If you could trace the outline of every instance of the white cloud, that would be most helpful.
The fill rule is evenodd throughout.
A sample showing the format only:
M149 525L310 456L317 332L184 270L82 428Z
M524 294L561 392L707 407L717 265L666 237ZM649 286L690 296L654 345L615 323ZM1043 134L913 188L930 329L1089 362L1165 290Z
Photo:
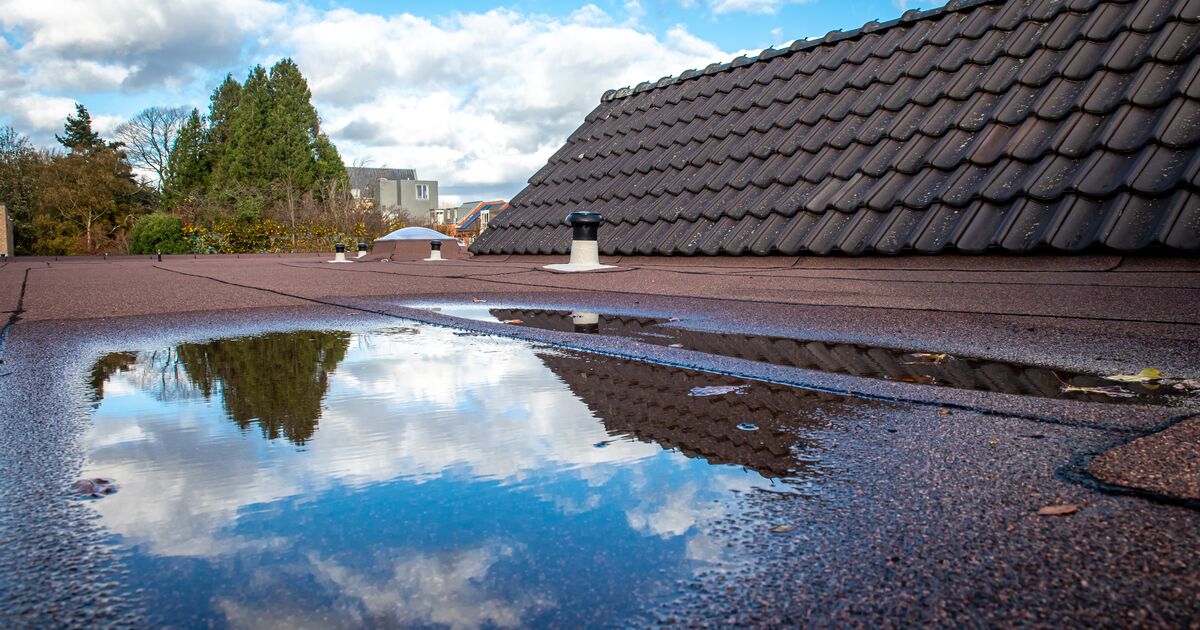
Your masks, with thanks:
M309 80L326 128L348 160L369 152L380 165L416 168L422 176L441 180L443 190L467 196L513 195L596 105L603 90L635 84L728 58L726 53L677 26L661 39L627 25L619 25L596 5L587 5L562 19L498 9L482 13L460 14L438 23L408 14L384 17L342 9L323 13L309 11L271 33L271 48L293 56ZM639 2L628 2L624 8L632 21L644 11Z
M806 4L814 0L710 0L708 5L713 14L720 14L742 12L756 14L776 14L785 4Z
M283 5L259 0L179 0L157 3L134 0L109 0L101 3L88 0L52 0L39 2L0 0L0 28L25 35L17 55L17 63L26 68L34 89L64 86L86 92L95 91L98 84L114 88L135 88L191 79L194 71L204 68L222 68L236 60L247 39L264 24L278 20L285 12Z
M369 154L378 166L415 167L422 177L440 180L443 196L461 198L506 197L514 195L596 105L604 90L641 83L733 57L679 25L658 37L638 25L646 10L642 0L626 0L611 14L591 3L562 18L500 9L479 13L455 13L438 21L410 14L380 15L339 8L328 10L264 0L181 0L174 2L55 0L44 2L0 0L0 26L14 45L0 40L0 55L15 62L0 66L0 124L11 124L44 145L52 143L74 101L83 102L96 118L127 118L146 106L187 103L205 109L207 92L230 70L240 79L252 63L270 64L282 56L293 56L308 79L324 126L348 163ZM94 105L99 95L107 105Z

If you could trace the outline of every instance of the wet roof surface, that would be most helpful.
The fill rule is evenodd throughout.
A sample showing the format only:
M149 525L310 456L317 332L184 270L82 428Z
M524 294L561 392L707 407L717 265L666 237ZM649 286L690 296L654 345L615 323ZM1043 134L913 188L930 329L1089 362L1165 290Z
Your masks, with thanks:
M945 10L909 13L899 20L792 46L607 96L471 247L473 252L491 254L566 254L570 239L565 214L582 208L604 214L602 252L611 255L844 253L1000 249L1019 252L1042 248L1072 251L1097 246L1133 251L1155 246L1189 250L1200 249L1200 37L1200 8L1194 0L1038 0L949 4Z
M1041 397L1125 403L1187 406L1194 398L1182 390L1157 380L1145 383L1118 383L1097 374L1082 374L1042 367L993 361L984 361L942 353L847 344L836 344L777 336L711 332L681 328L671 323L679 318L658 318L594 313L581 309L575 311L520 307L482 307L477 304L451 304L427 305L430 310L457 317L569 332L611 335L633 338L640 342L787 366L903 382Z
M438 263L323 264L328 254L285 256L80 259L21 259L0 266L0 310L11 319L0 365L0 475L8 484L0 497L0 524L8 543L0 547L0 616L7 625L87 626L145 619L146 605L131 588L130 565L110 547L111 534L69 490L86 463L83 438L90 426L92 366L109 352L300 329L355 330L412 320L458 327L461 334L517 337L553 348L570 348L659 365L655 376L684 368L821 392L850 392L876 401L808 436L828 474L806 495L789 498L743 496L742 513L716 524L713 532L747 561L746 566L682 581L677 599L643 611L646 623L845 624L881 625L1058 624L1186 625L1198 617L1200 513L1192 497L1200 486L1188 410L1004 395L826 373L602 336L455 319L404 305L451 300L480 306L520 303L628 312L649 318L680 317L684 326L713 332L782 336L832 343L950 351L955 354L1103 374L1133 372L1152 365L1172 376L1200 378L1200 270L1197 259L1105 256L687 260L607 259L621 270L602 274L553 274L538 270L546 259L484 258ZM686 425L666 426L636 421L646 440L676 441L702 457L759 465L718 434L698 443ZM597 406L622 402L599 399L609 386L593 383L586 363L556 367L565 385ZM1040 507L1075 504L1079 512L1063 517L1037 516ZM1089 467L1100 453L1111 453L1100 468ZM761 523L792 528L776 534Z

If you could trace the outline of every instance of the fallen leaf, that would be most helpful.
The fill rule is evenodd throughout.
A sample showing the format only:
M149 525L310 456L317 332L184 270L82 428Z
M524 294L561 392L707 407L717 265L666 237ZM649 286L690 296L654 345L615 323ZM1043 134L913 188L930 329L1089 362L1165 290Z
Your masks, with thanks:
M1101 395L1117 398L1129 398L1136 397L1136 394L1118 386L1096 387L1075 386L1070 384L1064 383L1059 389L1064 393L1079 393Z
M946 416L951 415L951 411L947 409L943 409L939 410L939 415L943 415Z
M486 300L474 297L472 297L471 300L474 303L482 303L486 302Z
M916 360L903 363L909 365L932 364L940 364L953 358L946 353L911 353L904 356Z
M1052 505L1043 507L1038 510L1037 514L1044 516L1063 516L1075 513L1079 510L1079 506L1072 504L1062 504L1060 505Z
M684 347L683 344L677 343L673 344L670 344L669 347L676 348L682 348Z
M1161 372L1155 368L1147 368L1142 370L1137 374L1121 374L1105 376L1105 380L1130 383L1145 383L1155 381L1159 381L1163 378Z
M794 525L780 525L772 528L769 532L776 533L785 533L793 531L796 529Z
M929 375L902 375L894 378L894 380L902 382L924 384L932 384L936 382L936 377Z
M508 320L501 320L500 324L501 323L506 324L511 324L518 325L523 324L523 320L519 319L512 319Z
M749 386L745 385L735 386L719 386L697 387L691 389L688 396L699 397L718 396L732 393L735 394L742 394Z
M1200 391L1200 379L1189 379L1177 382L1171 385L1172 388L1184 391Z

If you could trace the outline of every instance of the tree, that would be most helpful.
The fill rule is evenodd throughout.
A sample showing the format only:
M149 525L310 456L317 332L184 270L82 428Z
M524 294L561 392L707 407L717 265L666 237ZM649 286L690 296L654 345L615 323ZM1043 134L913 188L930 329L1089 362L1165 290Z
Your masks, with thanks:
M180 128L167 159L166 169L160 190L164 205L169 207L177 205L191 197L203 194L207 189L211 170L204 126L198 110L193 109Z
M156 185L161 192L168 168L168 160L177 134L188 119L188 109L181 107L152 107L143 110L129 120L117 127L114 133L115 137L126 149L128 158L132 165L154 173L156 178Z
M294 250L295 240L296 211L300 196L306 191L312 191L318 179L317 161L313 158L318 125L318 117L311 103L311 94L298 68L291 59L283 59L276 63L270 70L269 87L272 98L272 106L267 122L268 133L273 140L270 169L272 178L283 190L292 232L292 244Z
M239 102L230 119L230 135L228 148L216 170L225 177L218 184L225 190L247 185L267 187L273 179L271 164L274 157L270 149L274 139L270 136L269 119L273 108L268 75L263 66L255 66L250 72L242 88Z
M87 153L106 146L98 134L92 130L92 123L90 114L83 104L75 103L76 115L67 117L64 127L64 136L55 135L56 140L73 153Z
M234 79L231 74L227 74L224 80L214 91L210 99L210 108L208 118L208 127L205 138L206 155L210 176L205 180L208 185L228 180L225 172L229 162L227 158L233 134L233 118L242 98L242 85Z
M32 229L33 213L38 187L39 170L41 163L39 155L27 138L11 127L0 128L0 202L5 204L14 228L15 249L18 253L29 254L37 234Z
M68 247L71 253L93 254L103 250L121 249L117 240L132 223L136 216L143 215L152 199L134 179L131 168L119 143L105 141L91 129L91 118L81 103L75 116L68 116L64 128L64 134L57 139L71 150L68 154L45 153L41 156L42 166L38 170L36 204L34 208L33 227L40 234L54 234L34 248L35 253L57 253L64 247ZM75 243L67 245L73 235Z
M151 254L155 253L176 254L188 253L189 248L183 236L183 222L177 218L161 213L154 213L142 217L135 222L130 232L130 251L134 254Z

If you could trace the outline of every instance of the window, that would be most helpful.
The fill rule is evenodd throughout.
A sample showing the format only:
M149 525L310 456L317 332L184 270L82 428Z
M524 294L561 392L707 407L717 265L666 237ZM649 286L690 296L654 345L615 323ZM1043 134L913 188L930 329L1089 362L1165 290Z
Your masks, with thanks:
M416 198L419 200L429 200L429 186L425 184L415 184Z

